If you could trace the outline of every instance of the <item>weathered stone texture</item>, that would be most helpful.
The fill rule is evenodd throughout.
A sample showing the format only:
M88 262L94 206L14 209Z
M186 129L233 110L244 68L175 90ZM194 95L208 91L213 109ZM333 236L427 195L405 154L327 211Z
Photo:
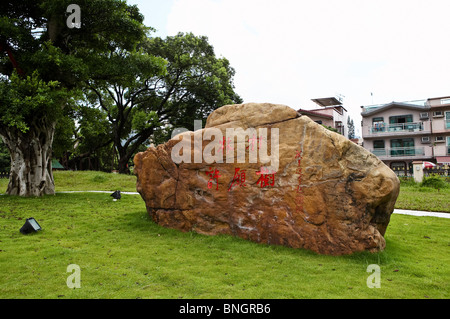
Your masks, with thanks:
M171 159L172 148L180 141L176 138L137 154L134 160L137 179L137 190L144 200L149 213L155 222L163 226L210 235L229 234L257 242L309 249L321 254L339 255L368 250L373 252L385 249L384 235L399 192L399 181L395 174L374 155L339 134L332 132L317 124L305 116L299 116L295 110L282 105L252 103L248 104L223 106L209 115L205 129L182 133L183 138L191 139L193 147L195 136L204 134L209 128L219 128L225 136L226 128L268 128L269 134L273 128L279 128L279 169L266 187L261 187L259 171L263 163L249 163L248 156L245 163L225 163L225 153L223 163L187 163L175 164ZM205 172L216 168L219 172L218 186L215 182L208 188L209 177ZM231 185L235 177L235 167L245 174L245 185ZM250 140L246 138L246 147L250 147ZM203 140L203 149L210 142ZM270 148L270 134L267 139Z

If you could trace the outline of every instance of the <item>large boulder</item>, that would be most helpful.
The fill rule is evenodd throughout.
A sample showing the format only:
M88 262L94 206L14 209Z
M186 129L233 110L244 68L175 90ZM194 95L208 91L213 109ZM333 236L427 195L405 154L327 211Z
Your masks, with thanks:
M374 155L342 136L327 129L284 105L250 103L238 105L226 105L209 114L205 128L179 134L166 143L137 154L134 159L138 191L145 202L148 212L154 221L162 226L209 235L230 234L261 243L283 245L311 250L321 254L341 255L361 251L379 251L385 248L384 235L399 192L399 181L395 174ZM237 137L228 138L227 129L235 133ZM256 151L260 152L256 158L251 156ZM223 137L218 137L213 133L222 133ZM241 157L245 149L245 159Z

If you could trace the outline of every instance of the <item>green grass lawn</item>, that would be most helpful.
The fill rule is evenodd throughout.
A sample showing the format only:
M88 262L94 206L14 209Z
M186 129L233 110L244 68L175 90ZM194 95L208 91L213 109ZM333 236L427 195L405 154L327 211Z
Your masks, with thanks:
M77 190L78 191L92 190L113 191L118 190L123 191L136 192L136 177L133 175L127 175L101 172L97 171L54 171L55 188L56 192ZM0 193L5 193L8 183L8 179L0 179Z
M401 209L420 210L424 211L445 212L450 213L450 187L445 188L438 190L434 189L434 188L404 185L401 185L399 197L398 197L395 208Z
M143 202L139 195L124 195L120 201L114 202L108 194L76 193L36 198L0 197L0 298L253 298L450 298L449 254L450 238L449 233L450 219L393 215L386 234L387 246L382 253L364 253L336 257L319 255L305 250L259 244L228 236L206 236L164 228L152 222L146 212ZM81 289L69 289L66 284L69 264L78 264L81 270ZM369 264L379 264L381 271L381 288L367 288L366 281L369 275L366 271ZM44 230L30 235L23 235L18 231L28 217L35 217Z
M123 195L121 200L114 202L108 193L60 193L40 198L0 197L0 298L217 298L450 298L449 219L430 217L418 217L393 214L386 234L387 248L381 253L359 253L348 256L322 256L306 250L259 244L230 236L206 236L164 228L154 223L147 215L144 203L139 195ZM95 172L55 172L56 191L75 190L110 190L135 191L135 177ZM78 264L81 270L81 289L69 289L65 283L70 274L66 267L71 264ZM368 288L366 282L369 275L366 268L371 264L378 264L381 270L381 288ZM35 217L44 230L32 235L22 235L19 230L28 217ZM443 199L431 191L424 198L433 194L448 204L448 199ZM399 199L406 194L403 189Z
M91 190L114 191L116 190L132 192L136 192L136 176L132 175L117 174L94 171L54 171L55 187L56 192L63 191L80 190L78 191Z

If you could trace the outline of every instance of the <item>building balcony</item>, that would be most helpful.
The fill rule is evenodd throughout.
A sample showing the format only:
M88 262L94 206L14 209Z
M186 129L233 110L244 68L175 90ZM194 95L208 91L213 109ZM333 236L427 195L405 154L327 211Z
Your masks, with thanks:
M392 160L399 159L406 160L404 159L432 158L432 155L427 155L424 147L400 147L396 148L381 148L371 149L370 152L371 152L382 160Z
M389 124L381 122L373 125L363 130L363 138L379 137L390 136L406 136L426 134L430 134L431 132L429 122L413 122L407 123Z

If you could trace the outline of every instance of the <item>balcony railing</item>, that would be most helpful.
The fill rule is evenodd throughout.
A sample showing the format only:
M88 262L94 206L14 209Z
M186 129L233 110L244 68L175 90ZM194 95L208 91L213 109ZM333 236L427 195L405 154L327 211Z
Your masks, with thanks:
M399 147L397 148L379 148L370 150L373 154L379 157L414 157L419 156L423 157L425 155L424 148L425 147Z
M422 122L399 123L397 124L387 124L383 122L378 122L380 123L375 123L370 127L369 128L369 133L371 134L388 133L394 132L392 133L399 132L420 132L424 130L424 123Z

